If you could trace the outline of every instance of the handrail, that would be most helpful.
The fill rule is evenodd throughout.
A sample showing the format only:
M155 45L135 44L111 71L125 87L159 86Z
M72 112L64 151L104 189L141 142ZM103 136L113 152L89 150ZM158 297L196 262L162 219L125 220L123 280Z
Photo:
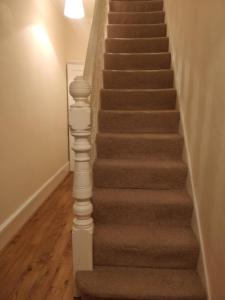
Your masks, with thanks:
M96 156L96 148L95 141L97 132L98 124L98 114L100 103L100 91L103 85L102 81L102 70L104 69L103 56L105 43L107 18L108 16L108 0L95 0L95 4L92 23L88 45L86 58L84 72L84 79L90 84L91 88L90 102L91 108L91 143L93 146L91 150L91 165L94 161Z
M97 50L102 43L102 39L104 42L104 33L107 16L108 8L108 1L106 0L95 0L95 4L94 9L92 23L90 32L89 39L86 56L84 71L84 79L87 80L90 85L92 85L93 75L95 68L96 62L96 58Z

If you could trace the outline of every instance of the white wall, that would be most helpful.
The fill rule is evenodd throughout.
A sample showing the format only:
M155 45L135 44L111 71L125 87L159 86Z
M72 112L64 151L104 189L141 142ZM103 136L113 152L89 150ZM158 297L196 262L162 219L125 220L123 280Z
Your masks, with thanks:
M205 254L205 258L209 279L212 300L220 300L225 299L225 178L225 4L224 0L165 0L165 4L172 52L174 57L176 80L181 111L183 118L183 124L186 137L187 148L190 159L190 165L196 198L197 211L200 219L200 226Z

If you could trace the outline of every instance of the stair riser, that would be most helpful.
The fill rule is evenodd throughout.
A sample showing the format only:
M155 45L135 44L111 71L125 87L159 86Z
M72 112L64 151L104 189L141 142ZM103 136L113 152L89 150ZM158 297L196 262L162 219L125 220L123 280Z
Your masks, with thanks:
M131 91L133 92L125 91L101 90L101 108L107 110L161 110L174 109L176 104L176 90L160 91L153 91L149 92L145 91Z
M155 38L151 39L106 39L105 45L106 51L106 52L113 53L140 53L167 52L168 50L168 38Z
M153 113L155 112L149 113L123 113L100 111L99 114L99 132L136 133L177 133L178 131L179 121L180 117L178 112L160 113Z
M171 58L169 53L164 53L166 54L154 54L150 55L142 54L129 55L121 54L105 54L104 59L105 65L105 69L108 70L150 70L169 69L171 64Z
M164 21L165 16L164 12L158 12L154 13L109 13L108 17L109 23L110 24L152 24L163 23Z
M152 89L173 88L173 70L153 71L113 71L105 70L103 73L104 88L107 89Z
M94 183L95 187L112 188L135 188L158 189L181 189L185 187L186 178L187 174L187 170L185 166L173 168L153 168L129 167L123 167L123 168L108 166L107 167L97 164L94 168Z
M163 9L163 2L161 1L155 1L151 3L151 1L144 1L139 3L135 1L133 2L132 0L131 2L127 1L111 1L109 4L110 13L111 12L144 12L149 11L147 12L154 11L159 11Z
M192 214L192 208L190 207L179 205L181 206L170 205L172 206L155 205L144 203L132 204L134 203L129 203L129 198L125 204L125 202L118 204L109 203L98 201L100 199L93 199L94 211L93 216L96 224L120 224L121 226L126 225L144 225L153 223L164 226L176 226L183 227L190 226L190 222Z
M137 250L139 245L133 249L126 249L125 247L117 248L111 248L109 249L107 245L101 244L101 245L96 242L94 244L94 264L97 266L121 266L153 268L178 269L194 269L196 266L198 255L198 248L182 249L174 249L169 247L161 249L160 248L144 249Z
M106 137L98 136L97 139L97 152L99 158L119 158L130 159L134 158L153 159L173 159L177 160L182 158L183 141L182 138L166 139L137 138L115 137L110 136Z
M166 25L164 24L158 24L156 25L108 25L107 30L108 34L108 38L144 38L161 37L165 37L166 35Z

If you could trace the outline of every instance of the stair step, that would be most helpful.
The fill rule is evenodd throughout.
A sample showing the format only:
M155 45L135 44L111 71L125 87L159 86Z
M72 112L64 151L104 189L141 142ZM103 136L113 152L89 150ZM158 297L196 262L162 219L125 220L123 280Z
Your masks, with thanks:
M183 138L178 134L126 134L104 133L98 133L96 140L98 157L101 158L122 158L131 159L135 158L148 159L154 159L158 160L173 159L177 160L182 158L183 142Z
M166 24L137 24L116 24L112 24L107 26L108 38L142 38L161 37L165 37L166 35Z
M163 10L163 1L159 0L153 0L151 1L110 1L109 4L109 11L112 12L144 12L149 11L147 12L154 11L158 11Z
M131 90L101 89L101 108L105 110L165 110L174 109L176 104L176 89L148 90Z
M99 132L116 133L177 133L179 125L180 115L179 111L173 110L163 111L165 110L157 111L118 111L114 110L110 111L104 110L100 110L99 115Z
M182 270L137 268L120 268L116 267L112 268L103 267L101 268L97 268L93 271L81 271L77 273L77 283L83 299L96 300L108 299L111 300L157 300L206 300L206 296L199 277L196 271L192 270Z
M193 209L192 201L185 190L172 190L168 191L158 190L132 189L99 189L95 188L93 195L92 202L94 206L94 211L93 216L96 224L100 224L131 225L147 225L154 223L154 224L172 226L190 226L190 222Z
M183 162L179 161L165 161L128 159L97 159L94 164L94 186L98 188L129 188L152 189L183 189L185 185L187 173L187 166Z
M178 228L163 226L165 227L146 225L125 225L121 226L117 225L102 225L96 224L94 232L94 264L97 266L120 266L141 267L164 268L179 268L190 269L196 267L199 250L197 241L191 229L186 227Z
M103 70L103 82L104 88L109 89L152 89L173 88L173 70L150 70L152 71L146 70L122 70L124 71L118 70Z
M108 16L109 24L152 24L163 23L165 18L165 13L162 11L158 12L110 12Z
M124 54L116 54L106 53L104 56L104 61L105 69L110 70L150 70L169 69L171 64L171 57L170 53L166 53L138 54L130 54L132 53L127 54L123 53Z
M162 37L158 38L108 38L106 39L105 44L106 52L115 53L140 53L161 52L167 52L168 50L169 41L167 37Z

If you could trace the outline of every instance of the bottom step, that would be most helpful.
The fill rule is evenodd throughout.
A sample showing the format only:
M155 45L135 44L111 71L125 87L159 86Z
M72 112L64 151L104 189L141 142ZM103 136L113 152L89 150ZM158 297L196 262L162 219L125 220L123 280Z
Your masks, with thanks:
M77 273L77 283L83 300L91 300L104 299L117 300L122 299L139 300L206 300L206 296L199 278L196 272L192 270L180 270L158 269L134 268L103 268L92 271L82 271Z

